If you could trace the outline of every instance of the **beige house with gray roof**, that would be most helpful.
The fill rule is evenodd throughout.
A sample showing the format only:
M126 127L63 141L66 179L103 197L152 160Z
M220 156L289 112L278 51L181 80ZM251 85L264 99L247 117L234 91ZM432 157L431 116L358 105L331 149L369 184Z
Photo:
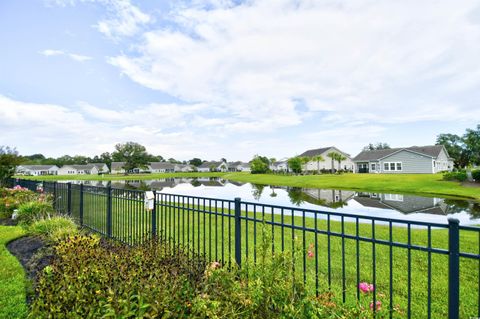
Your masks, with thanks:
M308 171L331 170L332 168L336 170L340 169L345 170L353 170L354 164L349 154L344 152L333 146L328 147L320 148L306 151L299 156L303 157L307 157L312 158L312 160L307 163L303 165L303 170ZM342 155L346 158L340 162L340 168L338 161L332 161L332 159L327 155L334 152ZM319 161L313 160L314 156L322 156L323 161Z

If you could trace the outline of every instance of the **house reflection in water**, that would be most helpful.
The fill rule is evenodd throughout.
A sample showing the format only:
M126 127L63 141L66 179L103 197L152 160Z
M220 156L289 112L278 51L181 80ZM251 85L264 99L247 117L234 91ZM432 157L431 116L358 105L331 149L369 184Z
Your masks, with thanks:
M442 215L446 215L448 210L448 206L443 199L428 197L421 197L412 195L398 194L367 193L362 193L360 192L355 195L353 199L364 207L368 207L395 210L405 214L420 213Z
M338 190L316 189L296 188L292 188L288 187L284 189L286 189L292 203L298 206L303 202L307 202L316 205L333 208L338 208L347 205L347 202L354 197L355 193L354 191Z

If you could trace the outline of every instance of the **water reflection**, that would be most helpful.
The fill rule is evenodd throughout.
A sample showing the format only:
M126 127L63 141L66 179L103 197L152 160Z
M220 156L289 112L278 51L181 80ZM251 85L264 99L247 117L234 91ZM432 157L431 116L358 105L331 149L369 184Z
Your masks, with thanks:
M307 209L333 211L357 215L396 218L435 222L446 222L448 217L453 216L460 219L462 224L480 224L480 202L432 197L427 197L405 194L397 194L362 192L343 190L312 189L293 187L270 186L229 181L221 178L201 177L203 178L170 178L151 180L109 181L70 181L74 183L82 183L86 185L143 190L154 190L165 193L224 199L232 199L239 196L245 201L284 206L295 206Z

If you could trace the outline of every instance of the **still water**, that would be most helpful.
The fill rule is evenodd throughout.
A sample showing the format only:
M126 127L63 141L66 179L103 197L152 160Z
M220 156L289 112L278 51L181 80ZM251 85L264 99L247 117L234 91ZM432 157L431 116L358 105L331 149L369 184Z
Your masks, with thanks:
M155 190L163 193L233 200L237 196L244 201L276 205L298 207L302 208L367 216L440 223L446 223L449 217L458 218L463 225L480 225L480 203L473 201L441 198L437 197L425 197L407 194L398 194L363 192L344 190L297 188L293 187L268 186L236 182L223 179L205 177L207 178L172 178L136 181L69 181L73 183L81 183L94 186L106 186L110 183L111 187L144 190Z

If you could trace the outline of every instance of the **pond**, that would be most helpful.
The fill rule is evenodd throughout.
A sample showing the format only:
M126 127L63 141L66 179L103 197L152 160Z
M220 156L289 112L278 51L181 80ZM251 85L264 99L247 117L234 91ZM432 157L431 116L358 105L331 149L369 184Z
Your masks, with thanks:
M203 178L171 178L151 180L131 181L61 181L96 186L106 186L110 185L115 188L121 188L145 190L155 190L163 193L225 199L233 199L239 196L243 201L256 202L266 204L301 207L301 208L352 214L362 216L383 217L397 219L441 223L447 223L447 218L452 217L459 219L462 225L480 225L480 203L474 201L433 197L425 197L407 194L398 194L362 192L348 190L314 189L279 186L269 186L238 182L217 178L207 177Z

